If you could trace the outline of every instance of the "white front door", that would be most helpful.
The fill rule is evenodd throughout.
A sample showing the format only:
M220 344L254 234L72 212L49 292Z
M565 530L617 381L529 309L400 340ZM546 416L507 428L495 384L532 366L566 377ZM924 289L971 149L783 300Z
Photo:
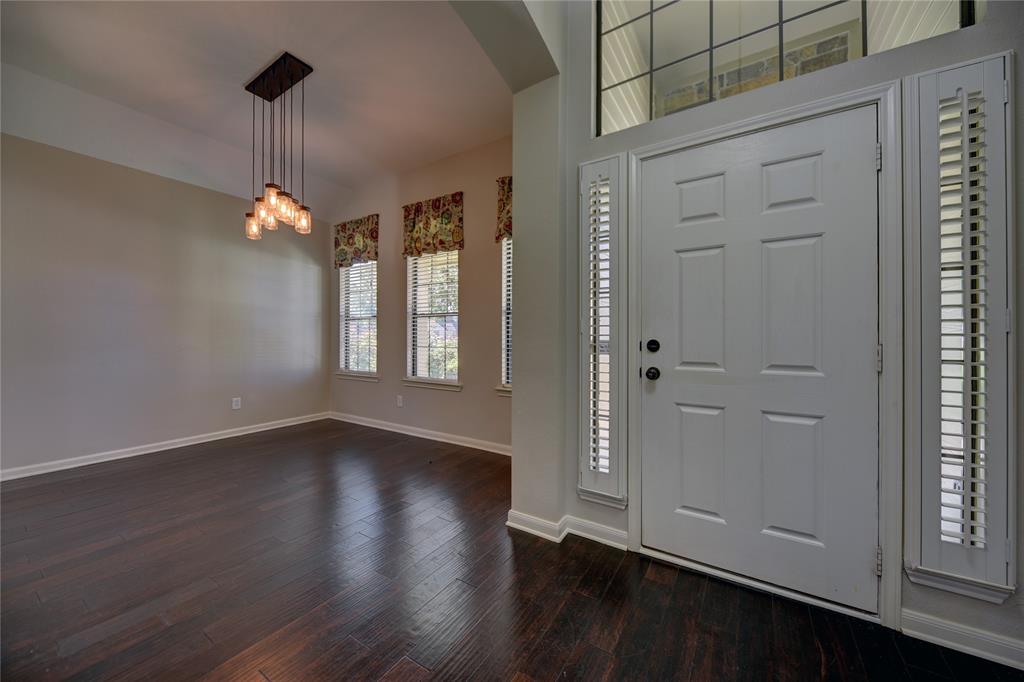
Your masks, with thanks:
M642 378L642 542L647 547L867 611L877 612L876 548L878 544L877 204L876 109L873 104L646 160L640 170L642 265L641 334L660 343L657 352L642 349L642 369L659 368L660 379Z

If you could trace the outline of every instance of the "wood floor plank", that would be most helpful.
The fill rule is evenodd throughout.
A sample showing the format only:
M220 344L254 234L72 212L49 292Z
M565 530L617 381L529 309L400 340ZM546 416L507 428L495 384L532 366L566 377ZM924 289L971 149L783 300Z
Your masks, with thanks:
M507 680L946 679L1021 680L1019 672L904 637L875 625L758 592L569 535L560 545L504 526L511 502L509 457L334 421L321 421L0 484L0 608L3 620L0 673L4 680L319 680Z

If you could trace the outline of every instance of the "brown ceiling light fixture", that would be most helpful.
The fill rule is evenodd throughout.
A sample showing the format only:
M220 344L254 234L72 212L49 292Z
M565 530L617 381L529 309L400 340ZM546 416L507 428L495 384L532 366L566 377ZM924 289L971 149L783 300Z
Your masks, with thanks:
M255 240L261 239L263 230L276 231L279 223L292 225L298 234L310 234L312 225L311 210L304 204L304 79L313 71L312 67L285 51L281 56L244 87L252 96L252 187L254 199L253 210L245 214L245 237ZM295 86L300 84L300 171L298 200L294 196ZM260 175L264 194L258 196L256 186L256 97L261 98L260 145Z

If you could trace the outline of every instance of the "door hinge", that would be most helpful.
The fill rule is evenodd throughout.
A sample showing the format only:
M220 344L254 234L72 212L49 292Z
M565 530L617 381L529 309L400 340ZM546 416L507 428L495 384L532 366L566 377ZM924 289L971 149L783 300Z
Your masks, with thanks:
M882 555L883 557L882 549L879 545L876 549L876 553L875 572L876 576L881 577L882 575Z
M1012 325L1013 320L1012 319L1012 309L1007 307L1006 312L1006 334L1008 335L1012 333L1013 326Z
M876 142L876 151L875 156L876 166L876 170L880 171L882 168L882 146L880 142Z
M883 348L882 344L876 344L876 372L881 373L883 369Z
M1004 103L1009 103L1009 84L1008 80L1004 80L1003 86L1004 96Z

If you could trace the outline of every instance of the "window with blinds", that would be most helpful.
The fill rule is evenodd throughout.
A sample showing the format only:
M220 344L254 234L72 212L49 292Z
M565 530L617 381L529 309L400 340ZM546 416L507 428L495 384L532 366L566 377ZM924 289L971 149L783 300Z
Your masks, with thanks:
M589 465L592 471L608 473L610 469L611 387L611 270L610 235L610 184L608 178L599 178L588 184L588 291L587 342L589 355L588 378L589 387L588 406L590 415L589 434Z
M408 323L407 356L407 373L410 378L421 378L454 382L458 380L459 317L458 298L459 276L459 251L450 251L407 258L407 317Z
M985 206L984 101L980 92L966 92L961 89L956 95L940 100L938 112L939 146L939 197L941 345L940 358L941 396L940 403L941 511L940 540L984 548L986 541L986 468L987 442L986 385L988 330L987 291L987 254Z
M619 425L625 423L625 386L621 383L628 357L616 349L625 347L625 317L619 313L626 280L620 269L620 244L624 243L624 189L620 173L625 160L618 156L580 166L580 313L579 322L580 344L580 470L579 493L584 498L620 507L626 504L625 464L620 457L625 450L625 432Z
M501 382L502 386L509 387L512 383L512 287L513 247L512 238L507 237L501 240Z
M910 357L918 356L919 390L907 386L908 414L919 413L918 452L908 455L907 577L913 582L1000 603L1012 592L1015 575L1014 499L1017 490L1014 442L1013 347L1011 318L1013 251L1009 246L1009 210L1013 188L1008 161L1009 92L1006 57L1000 56L909 78L908 89L918 128L911 138L908 203L917 206L912 224L918 279L912 288L918 298L910 308L919 310L916 319L910 319L907 340Z
M377 263L373 261L339 268L339 366L342 371L373 373L377 372Z

